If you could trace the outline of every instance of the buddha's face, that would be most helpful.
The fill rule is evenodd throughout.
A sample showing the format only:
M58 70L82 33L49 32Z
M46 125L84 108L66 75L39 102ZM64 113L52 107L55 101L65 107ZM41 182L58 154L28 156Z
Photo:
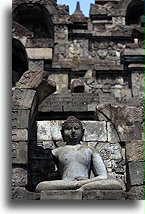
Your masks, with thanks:
M84 131L80 125L81 124L76 123L78 122L74 122L72 123L68 123L62 131L62 134L64 139L67 143L68 144L75 145L79 143L83 135Z

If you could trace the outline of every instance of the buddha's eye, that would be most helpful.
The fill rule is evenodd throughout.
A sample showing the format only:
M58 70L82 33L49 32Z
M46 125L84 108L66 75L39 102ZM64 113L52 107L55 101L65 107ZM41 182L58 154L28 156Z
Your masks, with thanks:
M73 128L76 130L78 130L80 128L76 126L76 127Z

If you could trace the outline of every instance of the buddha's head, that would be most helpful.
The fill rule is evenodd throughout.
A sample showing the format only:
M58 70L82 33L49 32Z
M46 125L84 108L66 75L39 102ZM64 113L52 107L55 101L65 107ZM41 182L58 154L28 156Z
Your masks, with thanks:
M62 129L61 131L63 139L66 143L70 145L74 145L79 144L84 134L84 131L81 121L77 119L77 118L73 116L69 116L66 121L62 124Z

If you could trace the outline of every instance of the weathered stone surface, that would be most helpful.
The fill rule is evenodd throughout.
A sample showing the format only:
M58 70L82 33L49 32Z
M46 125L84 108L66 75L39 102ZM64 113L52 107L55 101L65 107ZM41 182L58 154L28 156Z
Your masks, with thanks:
M56 92L58 93L62 93L66 91L67 89L68 91L68 74L66 73L67 74L56 73L58 74L53 74L49 75L49 80L50 80L56 83Z
M82 200L82 193L81 191L65 190L49 190L45 191L42 191L41 194L41 198L39 199L44 200Z
M107 137L106 122L100 121L101 122L95 121L83 121L83 125L85 130L84 137L84 141L107 141Z
M83 93L84 91L84 82L80 79L72 79L71 84L71 89L72 93Z
M108 138L108 142L113 143L118 143L120 141L117 131L113 125L112 123L108 122L107 123Z
M12 132L12 141L27 141L28 139L28 130L26 129L13 129Z
M40 194L38 193L28 191L23 187L14 187L12 190L12 200L40 200Z
M111 105L109 104L99 104L98 106L97 104L95 115L96 120L103 121L108 121L109 118L110 120L111 116Z
M118 132L120 139L120 141L126 141L139 140L143 140L142 133L143 130L141 129L143 129L140 122L136 121L138 122L130 123L125 123L121 121L115 121L115 125L116 129Z
M133 162L139 161L143 161L144 159L144 142L142 141L128 141L125 143L126 153L126 160L129 161L135 161Z
M13 93L12 102L14 111L16 108L17 110L20 109L30 109L32 105L33 100L34 102L34 97L36 93L36 91L28 89L16 88Z
M131 162L129 163L128 164L128 173L127 177L129 178L131 186L138 185L143 185L143 181L144 171L143 167L144 163L142 162Z
M37 89L38 95L38 104L40 104L44 101L43 100L56 91L56 86L55 82L52 81L48 79L49 80L43 80L40 84Z
M141 72L139 72L135 71L137 72L133 72L131 73L132 85L132 90L133 96L136 96L143 97L144 93L144 75L143 71Z
M49 38L36 38L32 37L34 38L28 38L26 44L26 46L24 47L29 48L52 48L54 45L53 39Z
M55 25L55 29L54 32L55 30L54 38L54 42L57 43L61 44L62 42L63 44L66 43L68 40L68 29L66 25Z
M50 128L51 126L50 121L37 121L37 140L40 141L46 141L50 140L51 142L52 138Z
M27 149L27 142L12 142L12 163L21 164L27 164L28 160Z
M119 143L98 143L96 146L96 148L100 153L103 159L106 160L120 160L122 157L121 151L121 147Z
M132 187L130 191L125 194L127 195L126 200L144 200L144 187L142 186L135 186L137 187Z
M12 186L19 186L24 187L27 183L27 171L22 168L13 168L12 171Z
M12 128L24 129L28 128L28 124L29 118L30 110L12 110Z
M42 142L37 141L37 146L40 146L44 148L45 149L51 149L51 150L56 148L56 146L55 146L53 141L40 141Z
M85 190L83 193L83 200L125 200L125 192L122 190Z
M29 58L32 59L52 59L52 48L26 48L27 53Z
M63 121L59 121L55 120L57 121L37 121L37 125L38 129L37 136L38 141L52 141L50 140L58 141L62 140L61 134L60 129L61 131L61 125ZM93 142L98 141L107 141L107 135L106 126L106 122L100 121L101 122L95 121L83 121L83 125L85 130L84 141L89 141Z
M34 70L32 71L41 70L41 72L44 68L44 61L42 60L29 60L29 70Z
M132 122L138 121L142 122L143 120L143 108L142 106L139 108L134 107L130 106L123 106L119 105L115 105L111 107L111 120L115 122L116 120L120 121L134 123Z
M36 71L28 70L30 71L26 71L20 79L16 85L17 88L26 88L37 89L37 88L43 80L43 79L45 75L45 71L35 70Z
M118 25L125 25L125 17L112 17L113 24Z
M61 130L62 128L62 122L64 121L51 121L50 131L51 131L52 140L54 141L58 141L62 140Z

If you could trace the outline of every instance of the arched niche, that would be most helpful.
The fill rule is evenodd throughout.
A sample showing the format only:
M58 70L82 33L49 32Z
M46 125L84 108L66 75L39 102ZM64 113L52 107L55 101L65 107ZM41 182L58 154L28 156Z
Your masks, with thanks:
M129 4L126 11L126 24L129 25L133 25L131 24L136 25L141 25L141 24L143 21L143 17L144 9L143 11L144 5L142 0L135 1L137 0L132 0Z
M53 27L51 19L51 15L48 9L42 5L38 4L21 4L16 7L13 12L13 20L17 22L26 28L31 32L33 33L34 38L52 38L53 36Z
M14 38L12 40L12 87L14 87L19 80L23 74L24 72L28 70L28 59L26 51L24 45L18 40Z

